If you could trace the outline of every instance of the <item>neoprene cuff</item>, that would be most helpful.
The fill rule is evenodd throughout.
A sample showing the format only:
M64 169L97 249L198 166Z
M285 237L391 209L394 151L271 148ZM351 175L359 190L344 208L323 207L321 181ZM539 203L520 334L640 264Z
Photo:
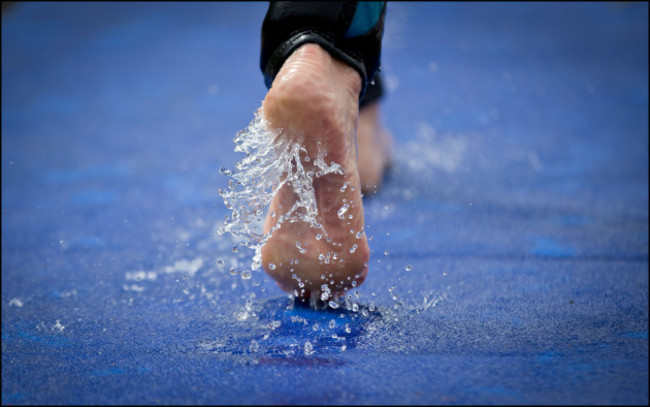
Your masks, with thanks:
M346 63L359 73L362 86L360 96L361 100L379 68L385 11L385 2L323 1L271 1L262 26L262 42L260 60L260 67L264 75L265 84L269 88L284 62L297 48L306 43L317 43L334 57Z

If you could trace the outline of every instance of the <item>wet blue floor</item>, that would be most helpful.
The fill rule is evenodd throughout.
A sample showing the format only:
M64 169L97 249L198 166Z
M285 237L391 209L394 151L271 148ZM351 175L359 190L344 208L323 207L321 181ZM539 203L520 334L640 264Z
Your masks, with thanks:
M266 93L258 67L259 31L267 3L79 3L27 2L2 11L2 404L648 404L648 3L389 3L384 41L383 71L389 92L384 105L384 121L395 137L395 165L379 195L365 199L367 229L372 250L369 278L358 290L360 309L316 311L292 302L260 271L247 280L238 275L250 264L250 252L232 253L232 239L215 233L228 213L216 191L228 182L218 168L231 168L243 157L233 152L235 132L247 126Z

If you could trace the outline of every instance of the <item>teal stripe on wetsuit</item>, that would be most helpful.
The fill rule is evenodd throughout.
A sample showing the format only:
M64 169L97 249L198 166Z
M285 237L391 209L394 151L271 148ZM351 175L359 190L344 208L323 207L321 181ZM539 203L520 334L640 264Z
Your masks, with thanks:
M359 36L364 34L374 27L380 19L384 5L384 1L362 1L357 3L357 7L355 13L349 27L344 35L345 38L350 38Z

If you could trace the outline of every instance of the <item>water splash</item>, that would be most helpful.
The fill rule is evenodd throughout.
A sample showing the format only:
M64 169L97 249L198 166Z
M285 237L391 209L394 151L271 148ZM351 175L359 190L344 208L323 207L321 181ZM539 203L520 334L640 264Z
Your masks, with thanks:
M250 269L257 270L261 265L261 248L268 240L272 234L286 222L304 222L321 231L324 236L328 236L318 219L318 212L313 184L314 179L330 174L344 174L343 168L335 162L325 163L326 152L319 147L317 157L309 157L305 148L298 142L287 141L280 137L281 130L270 130L261 108L255 114L255 118L246 129L240 131L234 139L236 152L244 153L245 157L235 165L235 170L222 169L219 173L231 177L227 189L220 189L219 193L223 199L226 207L232 212L218 232L220 234L229 233L242 241L238 246L245 246L255 251ZM278 222L265 234L263 226L267 210L275 194L284 186L291 187L297 198L291 208L278 218ZM313 161L314 166L307 168L302 163Z

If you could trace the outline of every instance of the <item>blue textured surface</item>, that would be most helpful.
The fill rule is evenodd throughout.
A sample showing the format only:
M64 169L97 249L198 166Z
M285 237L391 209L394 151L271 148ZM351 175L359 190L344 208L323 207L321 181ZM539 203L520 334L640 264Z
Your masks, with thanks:
M365 200L372 255L369 278L361 288L360 311L315 311L293 303L260 271L247 281L229 271L246 269L251 253L232 253L232 240L214 233L227 212L216 191L228 181L218 170L239 161L231 138L250 122L266 91L258 67L259 31L266 3L17 3L2 16L2 404L234 403L383 404L648 404L648 3L389 3L382 64L389 93L384 105L384 120L396 139L395 165L379 195ZM314 354L304 351L306 341L314 345Z

